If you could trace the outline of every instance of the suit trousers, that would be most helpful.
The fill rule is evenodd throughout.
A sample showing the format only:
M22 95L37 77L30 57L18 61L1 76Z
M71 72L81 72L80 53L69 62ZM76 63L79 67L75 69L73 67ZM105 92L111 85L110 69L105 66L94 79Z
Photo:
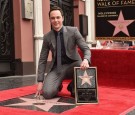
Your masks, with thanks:
M63 80L66 79L73 77L71 78L74 79L74 67L80 67L80 65L82 61L76 61L70 64L66 64L62 65L62 68L60 72L58 74L57 69L57 67L54 67L51 72L49 72L46 76L44 80L43 87L43 94L44 98L49 99L55 97L59 91L59 87L61 86ZM72 80L70 84L70 86L72 86L73 89L74 87L74 85L73 84L71 85L71 83L74 83Z

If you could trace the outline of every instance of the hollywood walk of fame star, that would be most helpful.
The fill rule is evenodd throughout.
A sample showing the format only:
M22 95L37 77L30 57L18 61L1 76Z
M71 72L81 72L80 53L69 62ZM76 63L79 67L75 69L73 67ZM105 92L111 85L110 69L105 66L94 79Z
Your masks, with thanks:
M91 86L92 85L90 79L94 76L88 76L87 72L85 71L83 76L79 76L80 79L82 79L82 81L81 85L85 84L86 83L87 83Z
M49 111L49 109L55 105L74 105L74 104L62 102L58 102L58 100L61 98L60 97L56 98L50 99L41 100L37 103L45 103L43 104L37 104L36 105L37 101L36 99L24 98L18 98L24 101L26 101L22 103L10 104L5 106L24 106L25 105L26 106L33 105L45 111Z
M113 20L108 20L108 22L115 26L115 29L113 35L114 36L121 31L127 35L128 36L130 36L128 31L127 26L131 24L131 23L135 21L133 20L125 20L123 16L122 12L121 10L119 15L118 20L115 20L111 21Z

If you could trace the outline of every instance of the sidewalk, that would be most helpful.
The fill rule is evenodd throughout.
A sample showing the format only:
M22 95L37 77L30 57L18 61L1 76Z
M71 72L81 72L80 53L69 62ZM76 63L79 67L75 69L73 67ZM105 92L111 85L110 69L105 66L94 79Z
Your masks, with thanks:
M11 89L20 87L25 86L29 86L35 84L36 84L36 75L25 75L21 76L14 76L0 77L0 91L3 90Z

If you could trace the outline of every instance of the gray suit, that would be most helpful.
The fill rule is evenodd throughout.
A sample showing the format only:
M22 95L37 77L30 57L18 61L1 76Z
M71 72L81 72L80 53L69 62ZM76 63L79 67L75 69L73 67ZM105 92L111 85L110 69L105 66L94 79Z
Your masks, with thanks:
M90 50L85 41L84 40L84 39L76 27L63 26L63 36L65 48L66 55L71 59L76 61L75 63L68 65L70 64L61 65L63 66L62 69L61 74L58 75L55 68L52 70L55 61L56 53L56 40L55 35L53 30L52 30L44 36L43 44L40 56L38 70L38 76L37 81L39 82L43 82L44 80L44 84L43 91L45 90L46 95L49 95L44 97L48 98L54 91L53 96L54 96L57 94L59 85L60 85L62 81L66 76L68 72L66 72L72 69L72 72L71 72L73 75L73 68L76 66L80 66L81 60L81 58L79 54L78 53L77 46L82 50L84 55L84 59L87 59L90 63L91 54ZM46 70L47 58L48 56L50 49L52 53L52 60L50 66L51 67L47 70L49 71L47 76L44 79L45 68ZM47 92L48 89L48 94Z

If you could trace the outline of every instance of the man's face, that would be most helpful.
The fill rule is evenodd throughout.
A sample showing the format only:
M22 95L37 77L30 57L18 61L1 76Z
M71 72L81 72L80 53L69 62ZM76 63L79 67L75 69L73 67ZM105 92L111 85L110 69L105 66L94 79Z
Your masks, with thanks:
M62 27L64 18L62 16L60 11L59 10L55 10L51 12L50 15L50 20L52 27L55 31L59 31L61 28Z

